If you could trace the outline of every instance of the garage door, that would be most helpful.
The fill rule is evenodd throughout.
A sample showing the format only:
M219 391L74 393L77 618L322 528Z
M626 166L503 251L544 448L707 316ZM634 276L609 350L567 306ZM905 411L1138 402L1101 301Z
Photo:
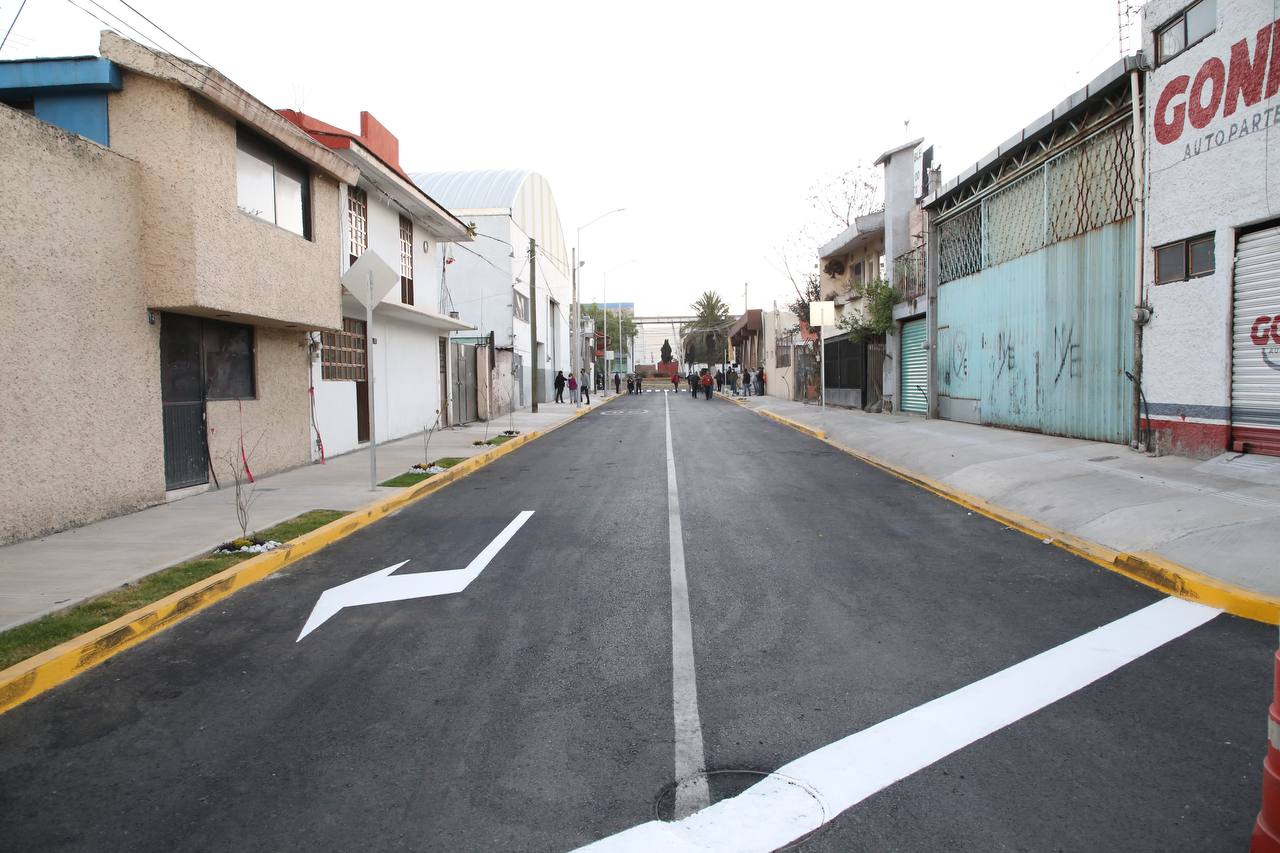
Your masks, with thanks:
M927 410L928 355L926 347L927 336L925 319L921 318L903 323L901 335L900 380L899 410L925 414Z
M1241 236L1238 242L1235 263L1231 417L1232 445L1234 450L1280 455L1280 227L1272 227Z

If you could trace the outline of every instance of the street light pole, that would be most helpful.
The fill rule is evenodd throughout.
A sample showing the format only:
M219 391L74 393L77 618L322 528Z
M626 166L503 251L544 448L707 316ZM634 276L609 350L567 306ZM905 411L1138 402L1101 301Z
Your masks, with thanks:
M578 349L581 345L580 332L580 306L578 296L578 269L580 265L578 258L580 251L582 230L612 214L625 211L625 208L618 208L604 213L577 228L573 258L573 288L571 312L572 322L574 327L573 334L576 343L571 349L571 373L577 375L578 365ZM604 310L604 325L605 341L607 350L607 292Z

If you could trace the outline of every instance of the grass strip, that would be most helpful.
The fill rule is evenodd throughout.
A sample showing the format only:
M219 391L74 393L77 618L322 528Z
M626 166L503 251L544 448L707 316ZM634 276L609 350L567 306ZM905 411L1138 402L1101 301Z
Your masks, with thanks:
M498 446L518 436L506 435L497 435L487 440L487 444Z
M430 473L409 471L398 475L379 484L384 487L406 487L414 485L432 476ZM434 461L433 464L447 469L463 461L466 457L444 457Z
M221 555L211 553L161 570L111 592L78 604L63 612L51 614L0 633L0 670L96 628L256 555L251 553ZM263 539L287 542L348 514L341 511L319 509L307 512L257 533Z

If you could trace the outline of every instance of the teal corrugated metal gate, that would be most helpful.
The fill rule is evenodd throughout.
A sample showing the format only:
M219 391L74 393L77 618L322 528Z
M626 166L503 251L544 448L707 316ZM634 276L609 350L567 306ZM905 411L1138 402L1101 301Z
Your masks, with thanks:
M1123 372L1132 364L1132 330L1129 316L1133 287L1134 224L1132 218L1086 232L939 287L937 371L940 416L1082 438L1127 443L1130 437L1132 387Z
M899 410L908 412L925 413L927 409L928 353L926 346L927 338L926 322L924 318L903 322L901 333L900 368L900 385Z

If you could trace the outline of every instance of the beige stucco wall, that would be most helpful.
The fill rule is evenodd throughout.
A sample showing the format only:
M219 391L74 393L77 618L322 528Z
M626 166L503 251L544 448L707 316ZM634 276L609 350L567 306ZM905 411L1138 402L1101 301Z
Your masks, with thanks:
M164 485L157 326L149 325L142 286L138 163L92 142L0 105L0 271L0 290L5 310L0 312L0 468L7 480L0 494L0 543L28 538L138 508L164 499Z
M255 332L256 400L211 400L206 403L209 449L216 476L224 488L230 484L227 454L238 460L242 429L246 454L251 453L248 466L255 476L310 462L310 403L308 395L310 363L305 332L257 325Z
M142 191L147 238L145 244L145 286L148 305L166 310L302 328L337 328L342 320L337 281L340 265L338 181L311 169L311 240L242 213L237 206L235 120L205 99L172 82L125 71L123 90L108 96L112 148L143 163Z

